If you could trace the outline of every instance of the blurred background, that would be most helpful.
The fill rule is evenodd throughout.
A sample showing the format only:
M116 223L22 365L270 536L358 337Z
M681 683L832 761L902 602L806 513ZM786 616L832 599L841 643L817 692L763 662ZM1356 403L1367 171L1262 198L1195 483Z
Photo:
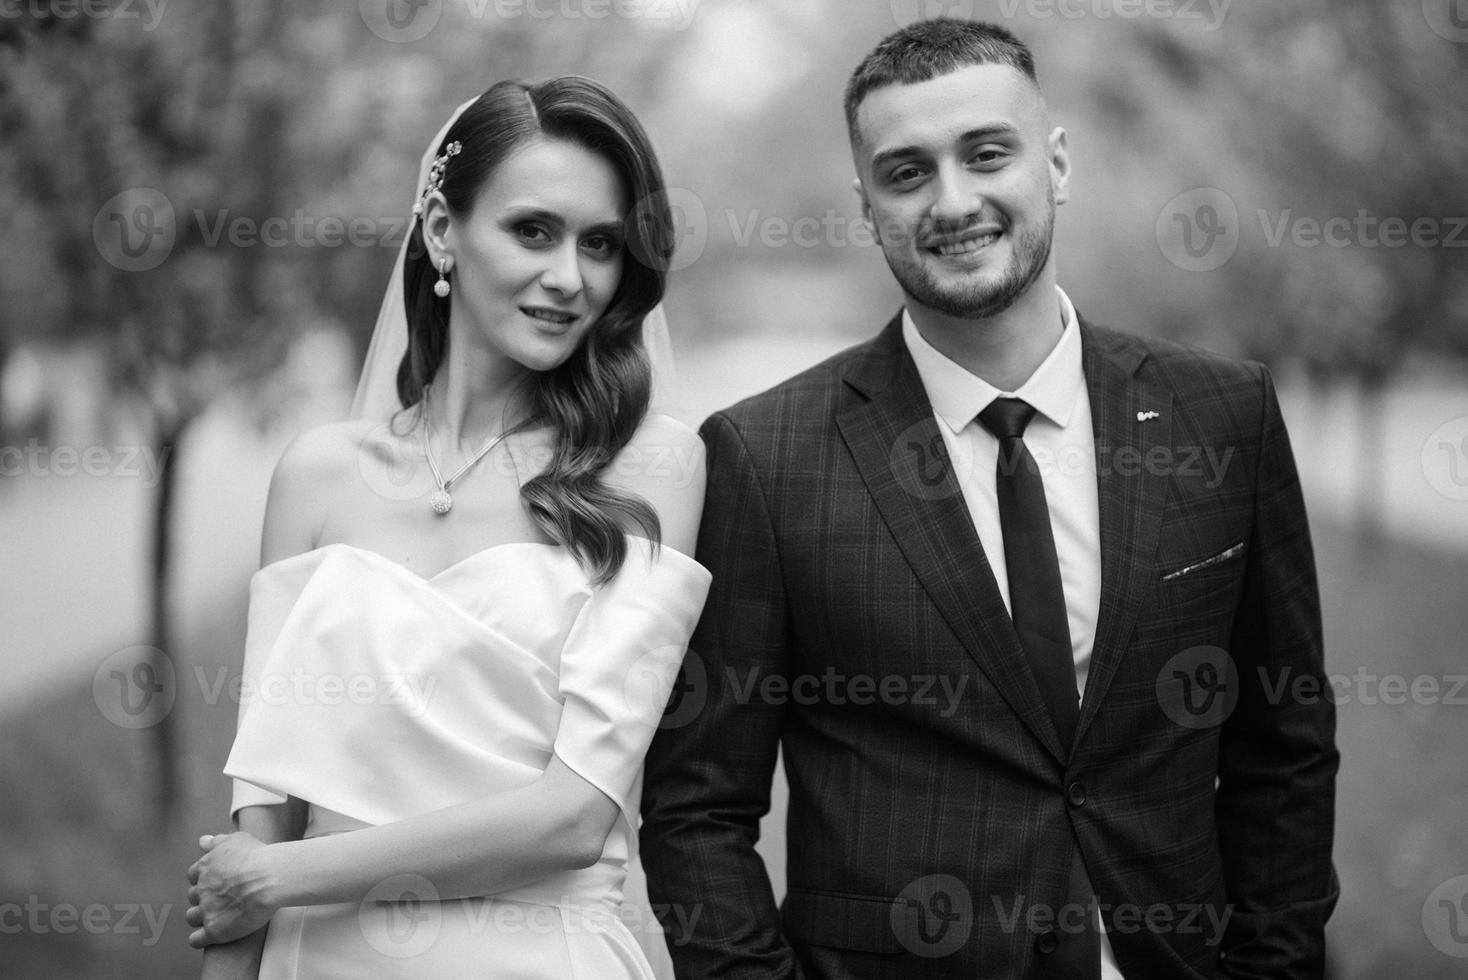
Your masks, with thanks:
M1074 189L1056 224L1060 282L1089 319L1264 361L1275 371L1310 505L1324 602L1328 670L1340 684L1337 862L1344 894L1330 925L1332 978L1462 977L1468 969L1468 655L1468 4L1460 0L945 0L365 0L293 5L280 0L17 0L0 8L0 765L0 977L169 977L195 974L199 957L186 947L184 877L198 834L226 828L228 792L220 773L233 732L247 593L271 467L294 433L344 415L390 267L407 224L419 154L454 106L501 78L587 73L617 90L649 129L675 193L682 235L668 304L680 372L675 411L690 423L876 332L901 302L880 253L860 226L840 102L845 77L877 39L916 18L944 14L1001 22L1033 45L1055 121L1069 130ZM783 892L780 806L762 844Z

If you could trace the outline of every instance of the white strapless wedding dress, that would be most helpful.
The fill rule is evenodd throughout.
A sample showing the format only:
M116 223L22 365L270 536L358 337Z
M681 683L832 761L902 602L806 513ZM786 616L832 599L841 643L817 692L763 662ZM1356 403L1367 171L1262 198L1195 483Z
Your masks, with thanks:
M513 542L474 554L428 580L378 553L336 543L265 566L252 579L239 728L224 772L235 780L233 807L284 802L287 794L310 802L307 837L379 825L525 785L543 773L553 754L615 801L622 811L597 864L485 898L439 901L430 881L408 874L387 881L362 903L280 909L269 929L260 980L394 978L651 980L652 970L623 918L622 885L636 846L642 763L709 587L710 574L694 560L666 546L653 557L645 540L629 536L628 559L610 584L594 588L569 551L553 545Z

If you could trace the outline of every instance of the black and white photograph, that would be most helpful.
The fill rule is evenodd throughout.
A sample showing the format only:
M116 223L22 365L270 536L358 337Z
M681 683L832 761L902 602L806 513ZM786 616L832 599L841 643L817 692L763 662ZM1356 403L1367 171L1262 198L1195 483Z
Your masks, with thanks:
M122 0L0 0L0 968L5 980L155 980L1451 980L1468 968L1468 0Z

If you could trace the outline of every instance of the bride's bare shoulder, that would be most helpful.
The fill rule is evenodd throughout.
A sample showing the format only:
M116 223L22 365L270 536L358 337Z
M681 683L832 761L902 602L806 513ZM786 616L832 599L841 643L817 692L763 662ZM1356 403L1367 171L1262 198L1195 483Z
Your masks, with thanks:
M353 419L321 425L300 433L287 446L277 464L275 480L315 483L322 480L330 481L347 474L357 466L361 454L379 452L392 437L387 423L363 419Z
M650 413L608 468L606 479L646 499L659 515L665 541L678 550L691 555L702 509L706 478L704 446L696 431L672 416Z
M386 423L369 420L348 420L315 427L299 434L285 447L272 475L266 508L262 546L262 564L315 548L327 513L346 494L369 459L390 452L389 442L393 437Z

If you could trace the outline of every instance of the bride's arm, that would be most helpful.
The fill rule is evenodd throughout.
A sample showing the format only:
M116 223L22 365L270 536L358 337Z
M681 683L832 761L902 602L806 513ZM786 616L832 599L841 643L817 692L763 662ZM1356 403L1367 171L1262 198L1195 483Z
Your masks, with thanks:
M206 854L190 871L203 898L219 898L194 937L207 942L226 941L241 928L254 927L280 907L361 901L377 884L402 873L426 878L442 900L499 893L562 871L590 866L598 859L619 812L614 802L554 756L545 773L530 785L381 826L268 846L243 833L212 838L205 844Z
M206 839L205 854L189 871L208 905L189 941L194 945L225 942L259 927L279 907L357 902L389 878L410 873L428 879L441 900L500 893L559 872L590 866L598 860L620 811L617 803L554 754L545 772L530 785L392 823L345 833L266 846L244 833ZM659 516L664 544L684 554L693 554L704 489L703 445L695 433L680 424L659 426L657 438L674 450L669 454L640 453L644 466L608 466L606 479L647 499Z
M227 943L205 947L200 980L257 980L269 924L239 939ZM287 804L268 806L249 806L241 808L236 818L236 829L267 843L297 839L302 831L301 818L303 810L299 801L293 799ZM199 896L197 887L191 887L189 894L191 904L197 904Z

